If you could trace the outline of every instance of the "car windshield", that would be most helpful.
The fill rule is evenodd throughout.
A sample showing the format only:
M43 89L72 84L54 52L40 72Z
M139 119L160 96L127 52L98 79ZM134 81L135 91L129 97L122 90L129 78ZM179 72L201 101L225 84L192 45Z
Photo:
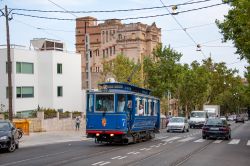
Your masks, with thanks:
M205 112L192 112L191 115L191 117L197 117L202 118L200 117L205 117Z
M171 117L170 122L175 123L179 123L184 122L184 119L182 118L172 118Z
M112 94L97 94L96 97L96 111L101 111L101 112L105 111L112 112L114 111L114 95Z
M208 122L207 120L206 125L217 125L222 126L226 124L226 122L220 119L208 119Z
M0 129L1 131L5 131L10 129L9 123L5 122L0 122Z

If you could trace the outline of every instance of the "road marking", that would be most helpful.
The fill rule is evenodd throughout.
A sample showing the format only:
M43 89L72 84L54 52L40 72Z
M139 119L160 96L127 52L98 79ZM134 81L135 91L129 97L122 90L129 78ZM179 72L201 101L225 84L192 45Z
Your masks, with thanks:
M161 145L166 145L167 143L167 142L163 144Z
M196 137L187 137L187 138L179 140L177 141L180 142L186 142L195 138Z
M110 159L116 159L122 157L120 156L117 156L112 158Z
M224 140L217 140L213 142L213 143L217 144L222 142Z
M152 149L153 148L145 148L145 151L148 151Z
M147 148L141 148L143 149L139 149L142 151L146 149Z
M227 144L238 144L240 141L240 139L233 139Z
M158 140L163 139L168 137L170 136L163 136L161 137L157 137L156 139Z
M250 140L248 140L247 145L248 146L250 146Z
M153 145L149 147L151 147L152 148L157 146L155 145Z
M102 166L110 163L111 162L109 162L106 162L98 165Z
M102 163L105 163L105 161L101 161L93 164L91 165L98 165Z
M141 152L128 152L130 153L126 153L129 154L137 154Z
M127 158L127 156L122 156L124 157L116 158L120 160L121 159Z
M199 143L198 142L200 143L205 141L205 139L199 139L193 142Z
M161 141L168 142L181 138L182 137L174 137L170 138L163 140Z

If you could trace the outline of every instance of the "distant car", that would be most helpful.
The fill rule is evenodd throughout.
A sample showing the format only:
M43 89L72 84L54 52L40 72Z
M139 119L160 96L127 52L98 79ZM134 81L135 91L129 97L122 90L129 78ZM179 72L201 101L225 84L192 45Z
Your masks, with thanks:
M182 117L171 117L173 118L169 119L169 122L167 128L167 132L176 131L189 132L189 125L186 118Z
M215 119L208 119L204 125L202 129L202 137L203 139L210 138L224 138L228 140L231 139L231 131L230 124L228 124L226 120L222 120L222 119L217 118Z
M19 147L18 132L17 130L10 121L4 120L0 120L0 149L6 149L10 152L14 152Z
M220 116L220 119L225 120L227 120L225 116Z
M235 121L236 117L236 115L231 115L228 117L228 121Z
M244 116L244 121L248 121L249 120L248 116Z
M243 116L239 115L238 115L235 120L236 123L240 122L244 123L245 121Z

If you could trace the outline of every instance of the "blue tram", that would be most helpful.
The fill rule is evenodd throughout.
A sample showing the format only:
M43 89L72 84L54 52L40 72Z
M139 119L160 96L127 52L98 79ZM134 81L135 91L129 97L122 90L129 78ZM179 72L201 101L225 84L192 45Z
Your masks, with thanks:
M155 133L159 131L160 125L160 100L150 95L150 90L145 89L132 85L124 83L114 82L116 83L105 83L99 84L99 91L88 91L87 94L86 126L86 133L88 138L94 138L97 143L105 142L110 143L122 143L139 142L143 140L147 140L153 138Z

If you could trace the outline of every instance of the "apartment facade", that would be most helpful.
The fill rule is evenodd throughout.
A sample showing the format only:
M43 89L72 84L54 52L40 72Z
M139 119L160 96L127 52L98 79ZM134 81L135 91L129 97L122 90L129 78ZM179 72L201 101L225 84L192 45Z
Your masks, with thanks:
M90 36L90 60L92 83L92 88L96 88L98 82L102 71L102 64L104 60L107 61L114 59L118 54L122 54L128 57L132 60L136 62L141 61L144 56L150 56L153 50L157 44L161 42L161 29L157 27L155 23L149 25L143 24L139 22L137 23L123 24L120 20L116 19L107 20L103 23L97 24L97 19L93 17L84 17L76 19L76 51L81 54L82 58L82 85L83 89L88 88L86 82L87 75L86 74L87 66L86 66L85 43L85 33L88 33Z
M83 92L81 88L81 55L74 53L69 53L64 50L64 44L59 41L47 39L35 39L31 41L34 48L33 50L22 49L18 48L11 48L12 71L13 103L13 110L15 114L20 114L24 116L28 115L32 111L37 109L38 107L43 108L52 108L61 111L83 111ZM8 86L7 63L7 49L5 48L0 49L0 55L2 55L0 59L0 104L5 107L5 112L8 108Z

